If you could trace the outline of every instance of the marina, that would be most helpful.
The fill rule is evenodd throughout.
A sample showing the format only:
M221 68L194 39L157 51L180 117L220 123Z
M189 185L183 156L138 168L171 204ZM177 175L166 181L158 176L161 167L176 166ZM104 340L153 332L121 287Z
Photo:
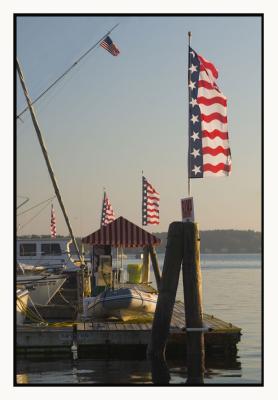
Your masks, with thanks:
M210 360L229 361L227 365L237 365L238 354L242 339L249 336L241 325L242 320L235 320L221 305L225 303L225 295L218 299L220 307L207 309L203 288L203 266L201 259L201 240L199 220L210 220L209 227L219 223L225 225L229 213L217 204L222 195L205 203L214 205L200 207L201 196L192 195L192 182L205 177L229 177L232 170L232 163L227 118L227 98L218 85L218 70L213 62L209 61L191 47L192 32L188 30L188 123L187 180L187 197L181 198L173 174L167 182L163 163L151 152L152 170L148 165L148 149L144 148L139 161L134 162L135 174L129 156L116 179L118 168L123 161L110 143L103 151L97 150L97 143L103 145L110 135L99 127L79 124L80 135L69 137L71 143L79 152L74 159L78 165L81 161L85 125L95 138L91 143L90 161L94 164L98 156L97 168L83 169L80 179L74 179L73 163L68 163L69 171L63 165L65 155L71 160L67 151L67 142L57 141L57 148L49 147L54 156L54 165L69 191L59 186L42 132L45 121L34 107L35 103L71 72L87 56L101 51L125 65L125 51L112 39L120 23L116 24L88 46L63 73L58 74L39 95L34 95L29 73L24 74L25 59L22 66L20 54L15 63L18 81L26 107L17 114L18 124L23 122L22 117L27 110L42 153L55 196L43 201L37 197L38 204L18 212L17 218L23 216L23 223L17 222L16 257L14 295L14 319L16 323L14 341L17 361L44 360L46 364L53 359L70 359L73 366L87 359L112 361L139 360L149 363L152 384L167 384L171 381L167 363L181 359L186 362L186 384L196 386L204 384ZM34 224L28 230L31 236L18 234L50 205L49 235L34 234L45 229L45 224ZM59 131L65 133L67 124L71 125L70 119L62 121L58 112L54 131L46 129L48 139L53 133L59 139ZM141 197L132 188L138 167L141 171ZM25 199L16 209L22 208L31 197L29 182L18 197ZM58 212L63 221L59 226L66 235L57 235L57 221L53 199L59 204ZM220 231L218 238L214 244L220 253L228 251ZM14 384L28 383L24 369L20 370L22 363ZM119 197L115 202L115 212L110 199L111 185L117 188ZM103 191L101 213L97 212L96 198L100 191L100 184ZM175 185L173 205L168 204L171 185ZM155 233L155 229L163 220L164 232ZM108 176L103 172L102 164L110 164ZM222 186L223 194L229 186L230 177ZM175 173L178 182L185 179L179 176L180 167ZM25 215L39 206L32 218ZM182 217L176 214L177 198ZM132 195L132 199L124 195L124 189ZM67 102L61 102L61 108L67 109ZM116 153L118 158L116 164L111 163ZM225 286L231 278L227 272ZM79 224L80 236L75 235ZM142 219L138 223L138 209ZM238 309L245 304L234 304ZM105 188L109 184L109 195ZM88 204L84 209L82 203Z
M17 327L17 352L27 355L42 354L47 357L59 353L63 352L71 355L73 346L77 352L79 357L90 354L92 356L97 357L114 356L126 358L128 354L131 358L136 354L140 354L146 357L146 351L150 338L152 326L152 322L143 323L102 322L95 322L82 321L74 323L71 327L63 327L47 326L45 327L28 325ZM211 355L215 354L220 355L235 354L237 351L237 345L240 340L241 333L241 329L229 323L223 321L211 315L204 314L204 323L207 329L205 333L205 339L206 351ZM176 301L171 322L169 340L167 347L167 357L179 356L184 356L186 347L186 328L184 316L184 308L181 302Z

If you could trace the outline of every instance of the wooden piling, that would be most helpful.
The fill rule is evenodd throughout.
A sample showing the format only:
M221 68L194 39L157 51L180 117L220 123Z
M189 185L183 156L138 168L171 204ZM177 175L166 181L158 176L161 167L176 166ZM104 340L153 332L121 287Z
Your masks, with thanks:
M185 316L187 336L187 350L188 384L203 384L204 368L204 332L202 331L203 325L202 289L202 283L200 261L200 241L198 224L190 222L182 224L184 225L184 250L182 267L183 275L184 300L185 308Z
M157 289L159 289L161 278L161 274L159 266L156 252L154 247L153 246L149 246L149 251L152 263L154 273L157 287Z
M169 333L170 327L170 323L174 306L183 255L183 223L179 222L172 222L169 227L162 277L160 283L158 299L155 313L153 323L150 343L147 350L147 355L152 358L159 358L164 359L166 343Z

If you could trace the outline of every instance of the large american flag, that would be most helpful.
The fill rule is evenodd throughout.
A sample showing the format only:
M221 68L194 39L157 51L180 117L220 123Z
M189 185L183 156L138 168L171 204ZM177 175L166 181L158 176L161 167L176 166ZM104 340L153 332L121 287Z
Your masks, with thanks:
M56 238L56 218L53 205L52 203L51 208L51 219L50 228L51 236L52 238Z
M190 46L189 48L189 69L188 73L189 89L189 137L188 160L188 174L189 178L202 178L206 176L218 176L229 175L231 171L231 155L228 138L227 117L227 99L219 89L216 83L218 76L218 72L214 65L195 52Z
M159 224L159 207L160 195L154 188L147 180L143 175L142 178L142 225L157 224Z
M114 56L117 56L120 52L116 45L113 42L109 36L107 36L100 44L100 46L107 50L110 53Z
M115 214L113 210L112 206L106 192L104 192L103 202L102 209L101 222L101 226L103 226L107 225L111 222L115 220Z

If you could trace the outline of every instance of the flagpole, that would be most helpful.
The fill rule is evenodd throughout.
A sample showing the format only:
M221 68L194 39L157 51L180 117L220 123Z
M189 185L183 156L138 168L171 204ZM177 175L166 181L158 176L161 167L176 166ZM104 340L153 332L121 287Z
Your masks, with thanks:
M32 106L34 104L45 94L56 84L66 75L80 62L83 58L95 48L119 25L119 23L114 26L92 46L82 55L61 75L47 88L36 98L31 103ZM23 111L18 114L16 118L18 118L22 121L20 118L28 109L28 105Z
M190 89L189 85L190 81L190 72L189 68L190 60L190 55L189 50L191 39L192 34L191 31L188 31L188 140L189 142L190 128L190 122L189 118L190 114ZM190 197L190 160L189 147L189 143L188 145L188 197Z

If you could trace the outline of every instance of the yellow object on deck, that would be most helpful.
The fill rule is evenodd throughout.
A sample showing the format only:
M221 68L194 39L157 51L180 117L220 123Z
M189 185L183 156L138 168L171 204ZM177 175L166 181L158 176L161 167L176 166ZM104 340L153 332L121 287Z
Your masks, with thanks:
M142 282L142 271L143 265L141 264L128 264L127 266L128 278L128 282L131 283L137 284Z

